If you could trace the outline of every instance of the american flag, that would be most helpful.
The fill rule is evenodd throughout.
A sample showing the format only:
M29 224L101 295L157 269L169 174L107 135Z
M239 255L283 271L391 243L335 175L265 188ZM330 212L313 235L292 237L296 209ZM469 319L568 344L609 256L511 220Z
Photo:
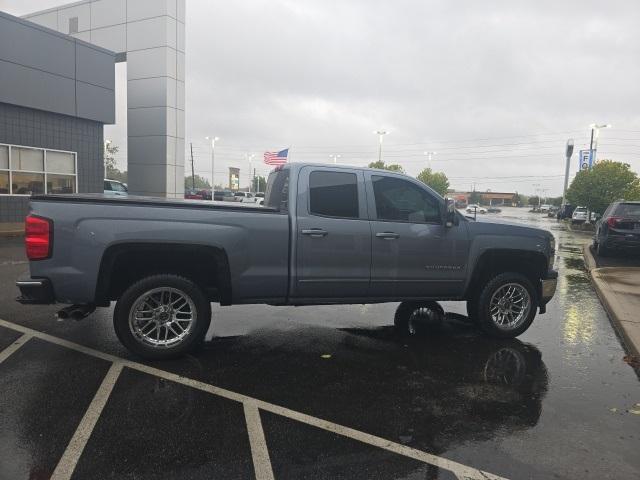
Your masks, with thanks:
M282 165L287 162L288 152L289 148L276 152L264 152L264 162L269 165Z

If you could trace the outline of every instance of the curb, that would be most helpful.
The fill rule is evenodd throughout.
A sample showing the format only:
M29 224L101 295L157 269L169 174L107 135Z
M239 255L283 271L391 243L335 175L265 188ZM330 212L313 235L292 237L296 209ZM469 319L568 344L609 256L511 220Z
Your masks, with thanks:
M607 282L598 275L601 273L605 273L615 270L620 270L613 267L604 267L598 268L594 257L590 249L590 244L583 245L583 255L590 279L598 297L606 312L614 329L622 341L624 348L631 354L635 356L640 356L640 325L629 320L627 313L616 300L616 292L612 290ZM629 270L640 270L640 268L629 267Z

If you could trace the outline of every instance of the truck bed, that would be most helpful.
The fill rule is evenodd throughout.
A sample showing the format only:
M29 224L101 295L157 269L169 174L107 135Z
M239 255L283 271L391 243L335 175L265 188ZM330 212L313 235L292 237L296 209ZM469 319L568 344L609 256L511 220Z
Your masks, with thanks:
M120 206L147 206L196 209L211 209L273 213L278 211L270 207L259 206L252 204L237 202L226 202L206 200L197 200L166 198L161 197L125 196L112 196L101 194L63 194L61 195L34 195L30 198L34 201L66 202L77 203L106 204L112 204Z

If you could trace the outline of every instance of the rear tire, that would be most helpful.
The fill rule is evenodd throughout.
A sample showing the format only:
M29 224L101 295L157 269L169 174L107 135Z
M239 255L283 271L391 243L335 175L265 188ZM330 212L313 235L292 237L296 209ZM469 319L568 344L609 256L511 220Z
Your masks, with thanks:
M176 275L163 274L147 277L131 285L123 294L116 304L113 321L116 334L124 346L134 354L149 360L159 360L179 357L198 348L203 341L211 320L211 304L199 287L190 280Z
M404 336L411 336L419 334L423 323L430 322L433 324L440 322L444 318L445 312L441 305L434 301L425 301L421 302L402 302L398 307L395 313L394 320L394 324L397 332ZM426 318L416 318L417 315Z
M528 329L535 317L538 304L537 292L529 279L520 273L512 272L504 272L488 280L472 307L475 313L474 319L483 332L490 336L498 338L514 338L521 334Z

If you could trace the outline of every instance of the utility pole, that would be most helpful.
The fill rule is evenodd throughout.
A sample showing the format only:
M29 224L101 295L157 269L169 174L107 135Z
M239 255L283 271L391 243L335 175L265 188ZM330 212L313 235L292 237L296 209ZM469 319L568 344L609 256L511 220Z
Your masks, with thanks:
M195 190L195 179L194 166L193 147L192 143L190 142L191 163L192 175L192 189Z
M566 193L568 186L568 181L570 169L570 162L571 158L574 148L574 139L568 139L567 141L565 153L566 162L565 169L565 174L563 190L562 202L561 204L563 208L566 203Z
M215 176L214 174L215 170L214 171L215 157L215 144L219 139L219 137L213 136L209 137L209 136L205 137L205 138L211 141L211 162L212 174L211 191L212 201L214 200L214 196L215 184L214 180Z
M378 160L380 162L382 162L382 150L383 136L389 133L388 131L382 130L378 130L373 132L378 135L379 139Z

